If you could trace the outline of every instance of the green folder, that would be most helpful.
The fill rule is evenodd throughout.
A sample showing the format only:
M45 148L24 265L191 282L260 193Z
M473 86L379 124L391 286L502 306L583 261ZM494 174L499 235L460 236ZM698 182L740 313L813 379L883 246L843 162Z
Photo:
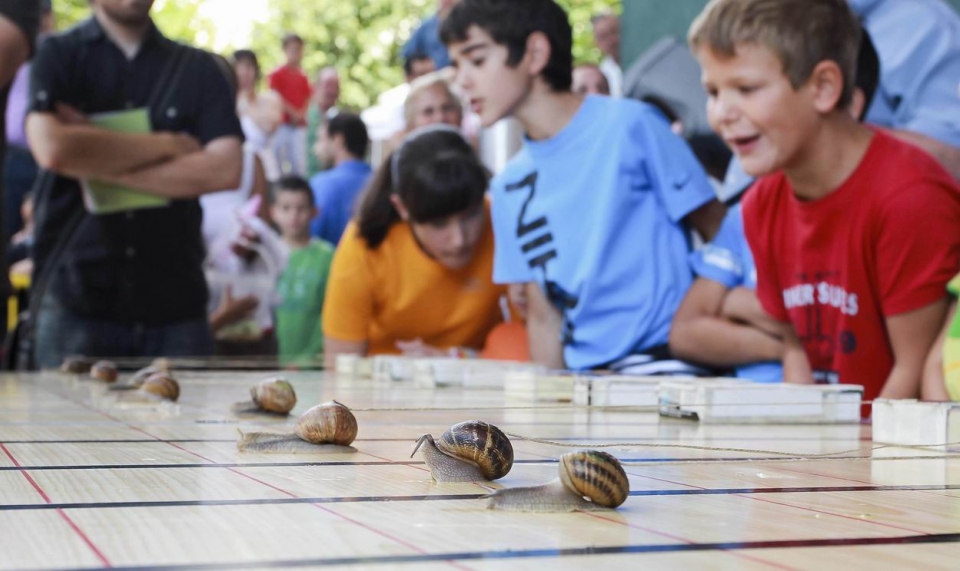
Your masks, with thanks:
M169 205L169 200L125 187L93 180L82 181L84 204L88 211L94 214L107 214L141 209L163 207ZM91 124L111 131L127 133L148 133L152 131L149 114L146 107L128 110L103 113L92 115L88 118Z

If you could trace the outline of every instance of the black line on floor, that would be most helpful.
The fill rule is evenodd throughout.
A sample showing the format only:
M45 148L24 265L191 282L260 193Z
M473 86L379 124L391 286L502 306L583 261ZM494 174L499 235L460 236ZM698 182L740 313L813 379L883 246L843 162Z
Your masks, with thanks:
M0 472L7 471L94 470L141 469L217 468L297 467L324 466L360 466L405 465L411 466L424 465L422 461L334 461L255 463L192 463L170 464L76 465L55 466L39 465L15 467L11 466L0 466ZM759 457L682 458L618 458L623 463L655 465L665 463L677 464L692 463L720 463L729 462L734 463L782 461L790 458L778 456ZM545 465L558 464L558 459L533 459L529 460L515 460L513 464ZM838 456L829 458L829 460L872 460L871 458L860 456ZM906 460L929 460L932 458L908 458ZM794 459L806 459L801 455Z
M452 561L525 559L658 553L675 553L705 551L735 551L753 549L813 548L824 547L843 547L881 545L904 545L960 542L960 533L892 537L876 537L718 543L686 544L656 544L576 548L568 549L530 549L472 552L327 558L318 559L285 560L184 565L117 566L111 569L126 571L184 571L188 570L209 571L271 567L303 567L327 565L349 566L353 565L406 564Z
M438 494L432 495L388 496L324 497L271 498L249 499L147 501L32 504L22 504L0 505L0 511L37 511L63 509L111 509L228 506L353 503L390 502L449 501L475 500L484 498L487 494ZM663 496L779 494L804 493L871 492L920 491L943 491L960 490L960 485L905 485L901 486L853 486L817 487L749 488L641 490L630 491L630 497Z

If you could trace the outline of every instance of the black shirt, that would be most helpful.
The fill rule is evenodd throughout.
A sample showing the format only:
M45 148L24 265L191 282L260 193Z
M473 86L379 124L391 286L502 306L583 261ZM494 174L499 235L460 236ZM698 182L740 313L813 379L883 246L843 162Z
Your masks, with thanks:
M48 271L49 289L67 309L89 318L155 325L205 318L208 291L201 266L205 255L200 229L202 214L198 200L175 200L168 207L105 215L86 214L77 180L42 172L42 183L36 186L35 282ZM31 71L31 112L51 112L57 102L66 103L87 114L146 107L160 75L168 75L170 59L179 51L185 59L182 71L161 108L151 109L152 130L186 132L205 144L220 137L243 137L231 87L211 55L166 39L152 24L134 60L129 60L106 35L94 17L64 33L47 39L39 49ZM46 269L63 229L79 217L80 222L60 257Z

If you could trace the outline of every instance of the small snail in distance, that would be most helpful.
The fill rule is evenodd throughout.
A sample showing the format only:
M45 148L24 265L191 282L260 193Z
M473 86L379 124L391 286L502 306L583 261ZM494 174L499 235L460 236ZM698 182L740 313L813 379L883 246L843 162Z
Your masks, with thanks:
M168 400L176 402L179 397L180 392L179 383L165 373L156 373L149 376L143 383L139 390L146 393Z
M339 402L332 401L310 408L299 417L293 433L280 434L256 432L252 433L240 433L238 448L241 452L286 453L351 452L356 452L350 445L355 439L358 431L357 421L350 409Z
M294 389L288 381L282 378L275 378L262 381L250 389L251 401L235 403L232 408L233 412L237 414L266 413L286 415L295 407L297 399Z
M96 379L109 383L113 383L119 378L119 372L116 365L112 362L107 360L100 360L93 364L90 370L90 377Z
M515 511L542 512L566 512L578 510L595 510L616 508L624 502L629 494L629 481L619 461L608 453L592 450L565 453L559 460L559 478L540 486L516 488L498 490L489 496L488 508Z
M64 360L61 366L60 371L64 373L73 374L82 374L90 372L93 365L93 361L87 357L79 356L67 356Z
M430 469L432 477L438 482L478 482L498 479L504 477L511 469L513 462L513 449L508 437L496 426L477 420L458 423L445 431L439 441L435 441L431 434L425 434L419 438L411 457L423 446L424 461Z

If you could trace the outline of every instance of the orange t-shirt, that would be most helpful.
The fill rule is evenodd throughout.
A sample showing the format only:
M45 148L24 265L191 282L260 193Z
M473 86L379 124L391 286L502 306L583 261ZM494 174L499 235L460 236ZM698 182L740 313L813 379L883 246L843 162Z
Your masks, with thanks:
M425 254L415 240L409 223L395 223L384 241L375 251L359 236L355 221L347 226L333 260L322 316L325 336L344 341L368 341L368 354L399 354L395 343L420 338L427 344L441 348L458 347L481 348L489 331L503 320L498 302L507 289L492 282L494 241L488 206L487 220L473 259L469 265L458 271L449 270Z

